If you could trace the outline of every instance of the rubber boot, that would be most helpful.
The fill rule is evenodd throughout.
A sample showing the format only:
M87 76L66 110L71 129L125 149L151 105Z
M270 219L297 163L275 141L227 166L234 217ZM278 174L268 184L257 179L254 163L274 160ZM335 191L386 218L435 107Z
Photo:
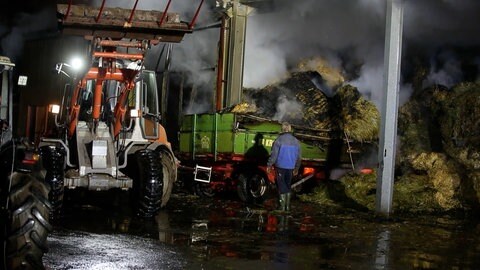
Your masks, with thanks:
M277 210L280 211L285 211L286 201L286 194L280 194L279 199L279 206Z
M290 192L283 195L285 195L285 210L286 212L290 212L290 204L292 192L291 194Z

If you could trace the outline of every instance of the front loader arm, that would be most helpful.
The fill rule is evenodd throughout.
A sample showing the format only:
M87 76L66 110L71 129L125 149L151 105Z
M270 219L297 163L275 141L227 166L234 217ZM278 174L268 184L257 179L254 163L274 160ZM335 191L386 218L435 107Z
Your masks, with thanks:
M78 101L79 99L79 95L81 91L81 89L84 89L86 84L85 80L80 80L82 81L79 81L73 93L70 104L69 124L68 125L68 137L70 138L74 135L76 128L78 120L78 118L81 107Z
M123 124L125 115L127 108L127 98L131 90L134 88L135 84L133 81L129 81L126 85L124 89L121 93L115 106L115 116L114 137L116 138L120 132Z

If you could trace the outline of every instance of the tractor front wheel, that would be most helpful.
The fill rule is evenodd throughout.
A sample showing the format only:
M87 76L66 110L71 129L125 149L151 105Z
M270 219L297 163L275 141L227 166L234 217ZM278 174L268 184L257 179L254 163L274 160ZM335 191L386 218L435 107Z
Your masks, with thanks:
M53 220L60 218L63 206L64 190L65 166L65 151L61 148L53 146L44 146L39 149L41 154L44 168L46 169L45 182L50 185L49 201L52 205L52 210L50 214L50 219Z
M159 153L155 151L147 149L142 149L135 153L138 167L137 176L134 180L134 190L137 207L137 214L143 217L152 217L160 210L163 192L163 175L162 166Z

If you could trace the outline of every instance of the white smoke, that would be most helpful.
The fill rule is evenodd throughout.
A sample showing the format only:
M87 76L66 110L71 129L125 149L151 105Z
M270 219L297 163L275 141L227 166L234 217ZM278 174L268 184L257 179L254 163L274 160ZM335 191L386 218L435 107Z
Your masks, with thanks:
M296 100L294 98L293 100L288 98L284 95L280 95L277 101L276 109L276 113L272 119L280 122L285 121L291 118L294 114L300 115L303 109L303 105Z
M426 87L435 84L440 84L449 87L451 87L463 80L462 64L455 54L451 52L442 52L442 54L437 58L431 60L430 73L427 77L424 82L424 87Z
M246 87L262 87L285 75L286 71L295 66L301 59L319 56L328 58L333 64L342 65L341 54L353 54L360 62L366 62L362 54L370 54L370 49L383 40L383 34L384 17L383 13L384 5L382 0L346 1L320 0L303 0L301 1L278 1L274 12L266 14L255 14L249 17L247 36L245 63L245 73L244 83Z
M244 84L248 87L262 87L280 78L303 58L330 55L330 59L337 59L344 66L348 66L349 62L364 63L357 74L348 74L354 78L351 82L366 96L370 98L378 105L382 101L384 64L385 10L385 0L302 0L292 1L280 0L275 2L275 9L270 13L255 14L249 17L246 47ZM480 15L480 0L424 0L418 1L406 0L404 11L404 52L414 48L422 48L423 52L434 54L438 48L452 46L464 47L480 45ZM431 63L433 72L425 83L454 83L462 79L461 70L455 59L442 59L442 63ZM401 87L400 99L402 103L412 91L410 84ZM403 63L411 60L403 58Z

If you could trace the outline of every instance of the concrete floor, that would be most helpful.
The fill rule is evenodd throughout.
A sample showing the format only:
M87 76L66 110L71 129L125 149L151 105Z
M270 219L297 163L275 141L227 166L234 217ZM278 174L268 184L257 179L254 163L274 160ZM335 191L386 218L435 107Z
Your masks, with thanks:
M266 201L264 205L248 208L239 201L218 198L206 199L184 194L175 194L166 208L152 220L141 220L129 212L128 197L119 193L105 195L96 195L68 200L65 206L65 217L56 226L49 238L50 252L45 255L44 262L47 269L480 269L480 226L478 220L443 216L396 217L388 222L375 220L372 213L362 213L339 209L332 209L302 203L297 200L293 200L293 210L290 215L274 215L264 209L274 208L274 199Z

